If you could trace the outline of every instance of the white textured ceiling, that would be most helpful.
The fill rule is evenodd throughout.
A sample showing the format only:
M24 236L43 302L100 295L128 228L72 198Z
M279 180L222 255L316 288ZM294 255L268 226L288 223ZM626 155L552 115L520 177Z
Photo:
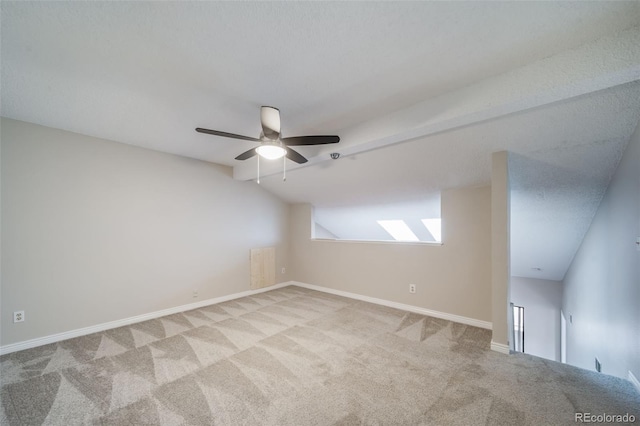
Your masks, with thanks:
M253 144L195 133L195 126L255 136L259 134L259 106L269 104L281 109L284 136L321 133L341 135L341 144L330 147L302 147L298 150L310 159L309 166L290 170L286 184L280 183L276 167L265 167L264 187L288 202L307 201L324 208L420 202L445 188L489 184L490 152L502 149L513 150L514 213L523 213L513 222L513 271L519 275L561 279L639 116L640 42L640 2L52 2L1 2L1 112L3 116L232 166L236 179L254 178L255 163L236 164L233 158ZM555 227L552 233L567 244L552 244L535 230L548 229L558 215L577 226ZM557 170L594 170L589 179L551 172ZM337 162L327 159L332 149L344 154ZM547 169L544 180L535 173ZM559 255L545 257L552 249Z

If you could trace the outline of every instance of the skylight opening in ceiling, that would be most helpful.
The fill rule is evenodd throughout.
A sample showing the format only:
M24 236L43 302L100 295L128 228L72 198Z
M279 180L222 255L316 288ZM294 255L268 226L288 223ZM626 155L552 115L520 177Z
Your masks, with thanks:
M381 226L397 241L407 241L414 242L419 241L418 237L411 230L403 220L378 220L377 223Z
M441 218L435 218L431 219L422 219L422 222L427 229L433 237L435 241L440 242L442 241L441 226Z
M314 207L314 215L313 219L314 231L313 238L327 240L372 241L403 243L431 243L440 244L442 239L441 231L440 206L440 193L425 194L422 199L412 201L389 203L378 205L363 205L332 207Z

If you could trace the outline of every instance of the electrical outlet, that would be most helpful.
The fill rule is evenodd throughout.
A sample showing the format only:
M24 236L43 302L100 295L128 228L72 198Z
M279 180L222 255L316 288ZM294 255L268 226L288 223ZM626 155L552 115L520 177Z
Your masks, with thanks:
M409 292L412 293L416 293L416 285L414 284L409 284Z
M286 268L284 267L281 268L281 273L284 274L285 274L286 270Z
M193 298L197 298L198 296L198 291L196 290L194 291L193 292Z
M13 313L13 321L14 323L23 322L25 319L25 312L23 311L17 311Z

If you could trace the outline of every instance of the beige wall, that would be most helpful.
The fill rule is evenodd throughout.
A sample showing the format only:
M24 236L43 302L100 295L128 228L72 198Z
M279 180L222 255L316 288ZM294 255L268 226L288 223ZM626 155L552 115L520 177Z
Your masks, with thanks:
M287 266L288 206L253 183L232 180L230 168L58 130L2 118L1 127L2 274L1 293L1 344L5 345L243 291L249 289L249 250L254 247L277 246L277 271ZM25 310L26 322L12 324L12 311ZM277 274L277 281L287 281L288 275ZM198 299L192 298L197 289Z
M406 304L483 321L491 322L491 191L489 187L449 190L442 193L442 212L443 246L431 245L311 240L312 208L309 204L299 204L291 206L291 252L292 278L298 281L344 291ZM417 294L409 294L408 287L411 282L417 285Z
M627 378L630 370L640 381L640 253L635 242L640 235L640 125L635 131L587 233L564 279L563 309L567 323L567 363L593 370L596 356L601 361L603 373Z
M492 159L491 212L491 231L490 235L491 247L491 278L492 284L491 295L493 331L492 342L504 345L509 345L508 333L509 315L509 303L510 297L509 293L510 263L509 259L510 251L510 239L509 235L510 225L509 214L510 210L508 164L508 152L502 151L493 154Z

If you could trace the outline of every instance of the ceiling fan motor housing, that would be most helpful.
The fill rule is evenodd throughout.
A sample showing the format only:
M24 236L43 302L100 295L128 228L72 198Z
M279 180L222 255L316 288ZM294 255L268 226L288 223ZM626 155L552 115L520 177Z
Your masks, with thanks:
M278 140L280 136L280 114L278 109L273 107L267 106L261 106L261 121L264 137L271 140Z

